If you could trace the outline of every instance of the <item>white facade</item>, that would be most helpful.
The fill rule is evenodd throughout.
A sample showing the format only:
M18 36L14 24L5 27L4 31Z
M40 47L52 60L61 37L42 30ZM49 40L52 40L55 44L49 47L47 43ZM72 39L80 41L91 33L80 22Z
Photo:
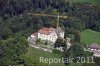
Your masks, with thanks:
M59 37L64 38L64 32L60 27L56 29L54 28L50 28L52 27L48 28L43 28L41 29L37 32L32 34L30 37L38 39L40 38L41 40L45 40L50 41L54 43L57 39Z
M39 33L38 34L37 39L41 38L39 39L44 40L45 40L53 42L55 42L58 37L56 33L57 32L52 32L48 35L43 34Z

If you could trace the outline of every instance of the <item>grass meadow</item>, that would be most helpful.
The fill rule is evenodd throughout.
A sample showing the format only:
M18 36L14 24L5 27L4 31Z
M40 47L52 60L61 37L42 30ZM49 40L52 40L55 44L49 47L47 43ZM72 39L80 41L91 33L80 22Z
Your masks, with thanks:
M85 44L89 44L94 43L100 44L100 32L98 32L91 30L88 29L82 32L81 33L81 43Z

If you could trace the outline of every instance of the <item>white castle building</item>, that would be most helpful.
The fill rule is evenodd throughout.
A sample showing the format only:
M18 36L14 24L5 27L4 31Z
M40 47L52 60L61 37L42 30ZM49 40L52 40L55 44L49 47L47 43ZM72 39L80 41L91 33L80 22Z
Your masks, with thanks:
M39 39L53 42L54 43L57 39L59 37L64 38L64 32L60 27L56 28L55 28L49 27L51 28L43 28L39 30L38 31L38 32L33 33L29 38L28 36L28 40L31 40L30 44L33 40L31 39Z
M45 27L32 34L29 38L28 36L28 41L31 43L33 43L34 40L39 39L53 42L54 44L55 42L56 41L58 37L64 38L64 36L65 32L59 27L59 18L61 17L62 18L66 18L62 16L61 15L60 17L58 13L57 20L57 24L56 28L51 28L53 27L47 28Z

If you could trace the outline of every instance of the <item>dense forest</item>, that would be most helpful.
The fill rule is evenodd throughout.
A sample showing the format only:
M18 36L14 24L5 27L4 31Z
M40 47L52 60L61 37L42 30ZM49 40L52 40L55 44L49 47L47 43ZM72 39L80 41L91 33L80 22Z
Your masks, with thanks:
M56 27L56 22L57 22L56 18L36 16L32 16L27 14L27 13L31 13L48 14L57 15L59 13L61 15L68 16L68 18L66 19L60 19L60 24L61 28L63 28L66 32L66 36L71 33L72 34L78 35L78 38L76 37L75 41L81 42L79 40L80 37L79 32L84 30L87 29L91 29L100 32L100 6L98 5L94 5L90 3L73 3L69 1L61 0L0 0L0 58L2 57L7 64L15 64L15 62L13 63L10 62L15 61L22 61L20 57L20 54L24 54L27 50L27 40L26 40L29 35L33 32L34 32L43 27ZM15 44L15 51L11 51L10 54L11 52L12 56L11 58L9 53L5 54L6 50L3 49L8 49L9 51L13 49L12 45L10 46L6 45L8 44ZM22 42L24 42L25 44L22 43L23 47L18 44ZM20 52L17 51L19 47L21 49L23 50L19 50ZM16 53L19 55L14 55L12 53ZM7 61L7 59L9 56L10 58ZM13 60L12 57L16 57ZM8 48L11 47L11 49ZM3 62L1 59L0 62L2 61ZM16 58L18 57L19 59ZM22 36L24 37L21 37ZM22 40L19 40L20 39ZM19 41L16 41L17 40Z
M10 35L8 34L19 32L21 31L22 33L23 31L30 32L35 31L40 28L44 26L47 27L51 27L49 26L55 27L56 25L56 19L54 18L47 17L43 17L35 16L37 17L27 15L27 13L31 12L32 13L41 13L52 14L57 15L59 13L61 15L66 15L69 17L66 19L61 19L60 22L60 26L63 26L68 32L68 28L74 29L78 30L77 29L81 31L85 29L92 29L98 31L100 31L100 6L98 5L93 5L89 3L71 3L70 1L66 2L63 1L65 0L41 0L43 1L39 0L22 0L24 1L16 0L0 0L0 28L3 28L1 29L0 30L0 38L2 38L3 37L4 39L8 36ZM5 37L2 36L7 36ZM48 19L45 19L46 18ZM5 34L7 35L4 35Z

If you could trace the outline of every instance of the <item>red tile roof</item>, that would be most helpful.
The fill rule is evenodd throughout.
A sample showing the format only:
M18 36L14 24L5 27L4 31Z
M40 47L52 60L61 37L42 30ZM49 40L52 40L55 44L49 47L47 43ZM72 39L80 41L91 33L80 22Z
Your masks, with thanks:
M55 31L55 28L43 28L38 31L39 33L48 35L50 32Z
M60 28L56 29L51 27L49 28L44 27L44 28L41 29L37 32L32 34L37 35L39 33L47 35L52 32L55 31L57 34L61 32L63 30Z

